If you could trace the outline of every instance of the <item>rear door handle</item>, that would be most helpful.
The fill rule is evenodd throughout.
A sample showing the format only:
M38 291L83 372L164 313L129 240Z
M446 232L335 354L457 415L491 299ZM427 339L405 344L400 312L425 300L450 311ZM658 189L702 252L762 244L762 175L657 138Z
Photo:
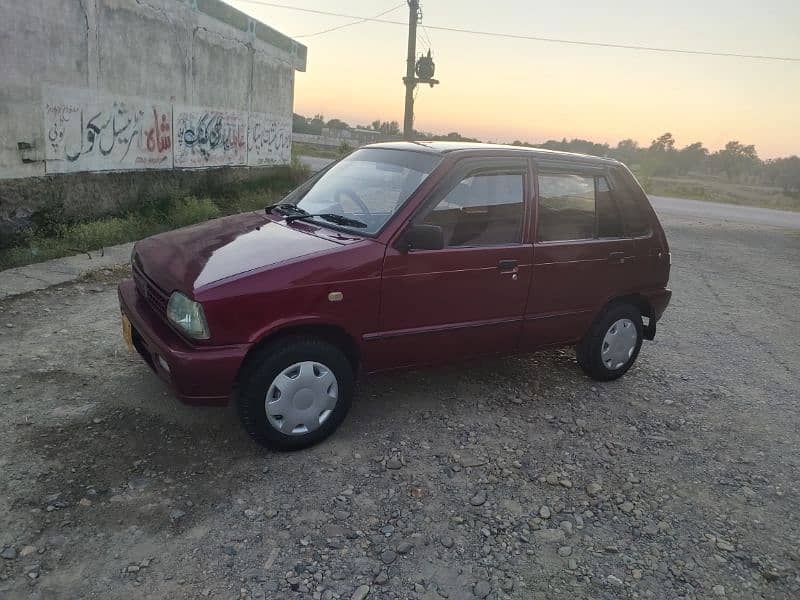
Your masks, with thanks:
M608 257L609 262L616 263L625 263L625 252L611 252Z

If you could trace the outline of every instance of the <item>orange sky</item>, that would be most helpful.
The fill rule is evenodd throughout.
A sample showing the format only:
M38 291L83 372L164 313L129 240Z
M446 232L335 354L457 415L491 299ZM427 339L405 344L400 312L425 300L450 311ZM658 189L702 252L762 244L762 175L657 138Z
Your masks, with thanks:
M531 141L577 137L613 144L630 136L645 145L665 131L673 133L680 147L699 140L713 151L733 139L756 146L761 158L800 153L800 62L775 62L633 51L492 38L432 30L421 30L418 50L426 52L430 38L441 86L420 88L416 106L416 129L444 133L453 131L491 141ZM596 41L800 57L800 3L790 0L674 0L651 7L639 0L536 2L529 0L422 0L424 24ZM367 22L323 35L295 38L309 47L308 72L297 74L295 111L307 115L319 113L355 124L377 119L402 121L406 36L405 27ZM290 36L299 36L349 22L343 19L264 6L249 0L227 0L231 4ZM369 17L399 4L400 0L273 0L282 4ZM406 21L407 10L401 7L383 18Z

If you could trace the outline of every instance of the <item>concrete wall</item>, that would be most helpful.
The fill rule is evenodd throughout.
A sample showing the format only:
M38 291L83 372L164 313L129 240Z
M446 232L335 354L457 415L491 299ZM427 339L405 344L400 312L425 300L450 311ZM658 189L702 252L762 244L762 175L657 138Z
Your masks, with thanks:
M373 143L402 140L402 136L393 136L371 131L363 130L331 130L323 128L323 135L292 133L291 137L294 142L314 145L339 148L342 144L346 144L352 148L356 148Z
M51 191L58 188L57 172L128 170L241 165L261 166L287 162L291 125L295 70L305 70L307 48L218 0L3 0L0 4L0 228L23 221L38 208L34 194L19 195L20 182L12 179L29 178L32 186L42 185ZM198 146L209 137L197 133L198 124L216 135L223 130L226 143L234 139L244 149L223 158ZM146 134L155 126L158 137L169 132L170 148L164 148L165 138L159 137L162 156L122 154L122 146L145 154L154 143ZM179 144L178 136L192 126L194 141L179 160L172 161ZM101 205L102 184L92 191ZM239 120L232 124L230 117L233 113Z

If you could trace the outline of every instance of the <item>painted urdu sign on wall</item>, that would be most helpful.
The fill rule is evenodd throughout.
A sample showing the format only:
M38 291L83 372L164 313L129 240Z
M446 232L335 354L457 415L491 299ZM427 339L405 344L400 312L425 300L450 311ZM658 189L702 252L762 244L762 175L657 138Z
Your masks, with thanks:
M157 100L99 93L95 90L45 86L42 93L45 143L45 168L47 173L214 167L225 166L265 166L287 164L291 162L291 119L287 116L185 105Z

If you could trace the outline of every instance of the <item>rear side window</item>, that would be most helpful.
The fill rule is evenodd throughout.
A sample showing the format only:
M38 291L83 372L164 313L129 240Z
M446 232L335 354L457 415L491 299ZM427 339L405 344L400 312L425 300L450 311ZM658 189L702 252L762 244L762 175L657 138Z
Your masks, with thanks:
M621 213L628 235L633 237L646 236L650 231L650 225L643 204L645 200L643 193L636 185L616 169L611 169L610 173L613 187L612 196Z
M571 173L550 173L544 172L539 174L538 241L563 241L602 238L614 238L623 236L624 232L619 210L612 195L611 187L605 176Z
M596 201L597 223L597 238L615 238L624 237L625 233L619 208L616 202L606 177L596 177Z
M595 199L594 178L576 174L558 173L551 174L543 173L539 175L538 234L539 241L590 239L594 237L595 209Z

